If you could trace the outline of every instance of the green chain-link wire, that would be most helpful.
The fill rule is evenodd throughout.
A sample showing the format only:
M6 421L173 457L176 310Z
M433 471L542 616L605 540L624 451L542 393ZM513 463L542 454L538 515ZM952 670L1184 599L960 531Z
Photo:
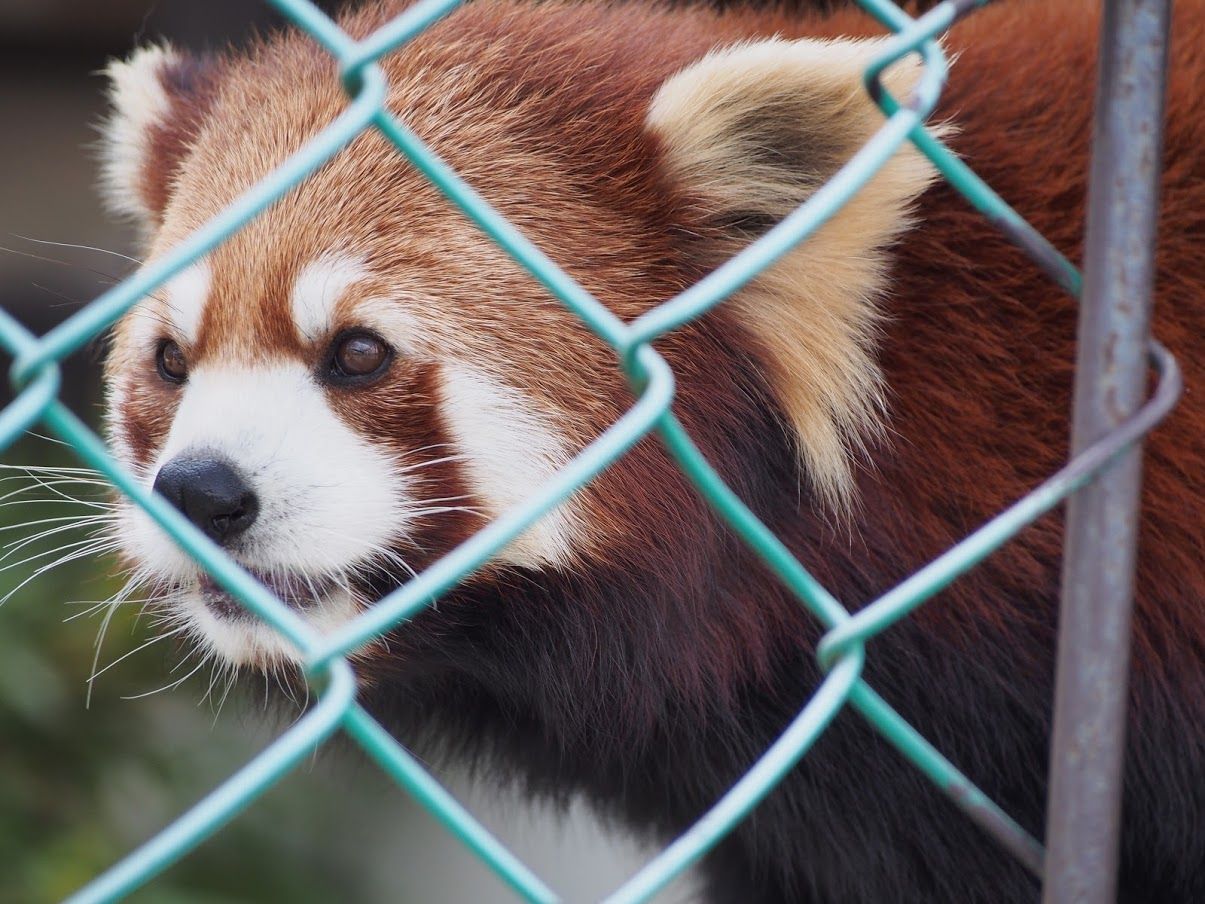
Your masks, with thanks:
M861 678L867 640L887 629L1066 497L1159 419L1159 402L1177 391L1177 374L1170 356L1155 357L1162 377L1155 399L1125 428L1085 453L1029 495L854 616L821 586L718 477L673 415L674 374L650 343L715 306L817 230L879 170L905 141L911 141L967 200L1006 232L1062 287L1078 296L1080 273L923 127L945 80L947 61L934 39L962 15L988 0L948 0L914 21L888 0L859 0L869 12L895 34L865 74L866 86L887 117L881 128L834 177L771 231L689 289L626 325L561 270L386 109L387 82L376 62L459 5L460 0L423 0L365 39L356 43L308 0L269 0L336 58L351 102L338 118L281 166L162 258L140 270L38 340L0 308L0 343L16 357L11 374L20 394L0 415L0 450L40 420L154 518L218 583L300 649L320 700L298 723L176 821L69 900L80 903L116 900L138 888L213 834L340 728L356 741L387 773L527 901L554 902L559 897L504 847L356 703L356 683L346 655L410 618L490 559L511 540L654 431L711 506L829 630L816 651L827 676L805 707L763 756L702 818L607 899L612 904L646 901L702 856L739 822L803 756L843 706L851 706L958 805L1036 873L1041 870L1042 848L882 700ZM631 409L530 497L334 633L322 637L111 457L98 437L58 401L60 361L98 335L143 297L234 233L369 127L375 127L474 223L610 345L638 397ZM878 80L890 64L915 52L925 68L913 96L899 103Z

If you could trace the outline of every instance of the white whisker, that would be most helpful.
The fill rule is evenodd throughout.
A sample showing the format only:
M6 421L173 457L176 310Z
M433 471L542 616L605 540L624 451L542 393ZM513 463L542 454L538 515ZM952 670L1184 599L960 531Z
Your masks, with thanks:
M9 233L15 237L39 245L74 249L106 254L139 265L143 264L141 260L119 252L99 247L82 244L69 243L37 239L15 233Z
M109 546L116 549L116 541L108 538L89 537L81 540L61 545L52 549L45 550L0 567L0 571L4 571L30 563L42 558L93 544L100 546ZM0 561L4 561L14 550L0 557Z
M69 522L77 526L90 526L96 524L117 523L117 519L111 516L100 514L74 515L47 518L10 525L0 526L0 533L13 530L21 530L46 524Z
M70 553L50 563L42 565L3 596L0 600L0 606L4 605L9 599L31 582L46 572L69 562L90 556L99 552L111 551L112 547L102 544L95 548L87 547Z
M224 669L224 664L219 660L215 660L211 673L210 681L204 693L197 703L198 707L206 702L219 678L223 673Z
M237 673L235 669L228 669L226 676L225 686L221 697L218 701L214 716L214 720L213 724L216 725L218 718L219 718L227 698L236 681Z
M183 626L171 631L157 635L144 643L125 653L117 659L98 671L94 672L88 679L89 684L101 675L108 671L126 659L144 649L167 638L176 636L185 630Z
M2 502L9 497L0 497L0 508L19 505L73 505L99 509L106 511L113 511L119 507L119 503L105 503L94 501L67 498L57 499L38 499L18 500Z
M403 466L395 471L400 475L405 475L421 469L449 462L458 462L466 460L466 456L462 454L455 454L434 459L427 460L413 464Z
M190 678L206 664L207 658L202 658L195 668L182 677L169 684L151 691L136 695L120 697L121 699L130 701L137 700L152 696L165 691L173 690ZM181 663L187 662L187 656Z
M99 629L94 651L94 655L91 669L93 676L95 676L99 660L100 652L109 626L114 615L118 611L116 606L110 606L106 612ZM93 690L93 678L88 678L85 704L85 709L89 709Z
M438 506L412 510L406 513L412 517L417 518L437 514L442 514L456 512L460 512L480 516L484 514L478 509L465 506Z
M63 524L43 530L23 539L13 540L3 545L2 549L7 550L0 558L1 563L22 549L49 537L68 532L88 530L88 539L100 539L106 535L106 528L111 526L112 522L88 522L82 523L78 522ZM60 549L68 548L61 545Z
M70 444L56 437L44 434L38 433L32 430L27 430L25 435L44 441L66 447L70 447Z

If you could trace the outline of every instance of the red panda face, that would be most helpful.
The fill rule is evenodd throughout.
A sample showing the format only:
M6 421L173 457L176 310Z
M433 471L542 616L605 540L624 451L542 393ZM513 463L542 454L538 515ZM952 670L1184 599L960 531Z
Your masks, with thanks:
M118 326L107 370L111 445L118 457L320 629L328 631L535 490L633 403L611 350L462 216L378 134L369 131L260 217L135 307ZM578 10L578 18L483 2L460 11L384 62L392 109L491 203L585 287L625 320L674 295L802 200L864 141L880 121L857 82L874 42L765 41L712 51L720 19L666 47L636 20L617 33L611 12ZM662 343L684 386L677 407L683 420L720 431L730 396L757 396L787 426L819 505L847 504L849 452L876 423L879 393L872 347L882 248L905 226L907 206L931 176L915 155L902 155L807 246L732 301L727 321L688 329ZM116 110L106 132L106 185L113 206L138 218L148 235L148 260L162 256L303 145L346 105L333 62L305 39L293 35L267 42L248 57L198 63L167 49L147 49L111 69ZM633 486L664 491L656 505L681 515L665 457L643 445L607 478L553 512L502 552L492 569L580 569L597 559L616 560L648 515L633 502ZM243 613L136 506L126 505L119 534L125 555L146 579L166 589L172 611L206 646L232 662L265 665L291 657L287 643ZM343 23L355 35L369 32L389 16L377 7ZM895 90L905 92L916 71L896 72ZM736 375L756 361L754 386Z

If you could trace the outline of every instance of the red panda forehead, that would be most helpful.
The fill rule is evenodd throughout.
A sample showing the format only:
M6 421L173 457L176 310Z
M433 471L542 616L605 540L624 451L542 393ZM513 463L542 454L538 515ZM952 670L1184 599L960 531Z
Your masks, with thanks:
M675 245L673 221L682 205L660 175L655 141L643 128L650 97L690 47L670 57L610 36L605 42L559 17L505 16L506 6L467 8L384 61L392 109L497 209L615 312L630 318L698 278ZM357 326L357 304L392 302L395 311L418 321L415 341L448 354L502 358L511 366L540 361L553 372L592 370L615 363L571 314L459 213L376 131L370 129L278 203L217 248L204 262L204 313L196 317L195 361L306 355L309 331L298 323L298 294L311 272L342 274L334 282L348 297L330 298L331 286L318 289L344 326ZM331 59L306 38L291 36L260 47L250 58L228 62L210 113L178 178L154 251L167 250L295 152L348 104ZM349 24L353 33L373 25L362 18ZM518 350L502 353L519 336Z
M670 48L644 46L657 38L636 24L616 34L614 16L596 24L587 9L551 17L496 4L462 9L383 61L391 109L500 211L530 233L545 229L566 257L593 246L600 231L623 229L662 233L679 205L661 182L656 141L643 128L650 101L662 80L707 48L677 39ZM174 244L294 153L348 106L333 60L307 37L292 35L265 44L245 59L228 61L203 125L176 182L157 247ZM365 239L436 233L452 211L388 141L370 128L260 223L259 232L294 246L306 245L309 258L341 239L362 248ZM379 4L343 23L353 34L366 33L388 18L396 4ZM632 246L623 253L639 257L641 248Z

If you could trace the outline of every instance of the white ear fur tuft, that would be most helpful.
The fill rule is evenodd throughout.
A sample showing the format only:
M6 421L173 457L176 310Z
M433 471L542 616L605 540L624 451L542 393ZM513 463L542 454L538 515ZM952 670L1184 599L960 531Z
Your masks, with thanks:
M167 121L172 113L172 100L164 84L163 75L167 67L181 64L181 55L168 44L139 48L127 60L114 60L104 71L110 81L108 95L113 109L102 125L102 154L101 191L106 204L115 214L135 220L145 231L157 218L158 212L152 209L147 196L144 173L150 153L153 130Z
M703 217L728 237L719 250L725 257L782 219L832 176L885 121L862 87L862 74L884 45L883 40L793 41L771 39L717 50L669 79L653 99L646 126L662 140L668 174L698 200ZM852 457L882 428L884 405L875 351L878 315L875 302L885 285L888 246L910 225L910 206L936 175L927 160L908 144L848 203L814 235L726 303L759 342L768 361L766 375L793 430L805 470L821 501L837 511L847 510L853 501ZM922 67L911 57L892 66L884 75L885 86L902 100L918 80Z

